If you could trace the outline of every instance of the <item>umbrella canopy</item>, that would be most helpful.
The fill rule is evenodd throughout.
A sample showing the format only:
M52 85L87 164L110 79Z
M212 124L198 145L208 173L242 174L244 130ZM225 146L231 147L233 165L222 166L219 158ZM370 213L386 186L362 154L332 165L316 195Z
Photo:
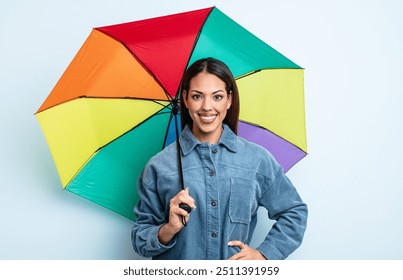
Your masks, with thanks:
M246 30L215 7L116 25L94 28L79 51L36 114L46 138L59 173L63 188L84 197L135 221L133 209L139 198L136 191L136 182L139 174L151 157L176 139L172 100L178 99L178 91L183 73L189 65L200 58L214 57L227 64L236 78L240 94L241 107L238 135L263 146L270 151L286 171L306 155L306 148L303 75L303 69Z

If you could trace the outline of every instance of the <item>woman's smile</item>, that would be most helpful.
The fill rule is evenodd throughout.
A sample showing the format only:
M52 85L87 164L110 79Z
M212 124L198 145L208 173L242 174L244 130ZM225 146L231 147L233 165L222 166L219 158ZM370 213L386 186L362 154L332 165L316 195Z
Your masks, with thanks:
M215 121L215 120L217 116L216 114L214 115L208 115L202 114L198 114L201 119L202 122L208 124L209 124Z

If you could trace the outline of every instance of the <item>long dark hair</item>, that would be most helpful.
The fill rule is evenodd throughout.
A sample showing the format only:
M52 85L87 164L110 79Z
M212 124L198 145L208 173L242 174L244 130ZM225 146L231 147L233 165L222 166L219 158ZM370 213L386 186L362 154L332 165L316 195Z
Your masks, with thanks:
M192 129L193 122L185 105L184 98L187 98L191 79L200 73L205 71L206 72L215 75L225 83L227 94L231 96L232 100L223 123L227 124L234 133L237 134L239 115L239 111L240 107L239 102L239 95L237 86L234 78L228 66L218 59L210 58L205 58L195 61L186 71L183 76L180 89L180 110L182 131L187 124Z

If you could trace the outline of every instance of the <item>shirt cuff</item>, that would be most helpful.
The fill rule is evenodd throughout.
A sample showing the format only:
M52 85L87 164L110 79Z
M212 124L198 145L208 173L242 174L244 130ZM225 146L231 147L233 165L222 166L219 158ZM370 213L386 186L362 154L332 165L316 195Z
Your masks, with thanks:
M263 243L256 248L267 260L283 260L285 259L282 255L278 250L278 249L271 245L269 244Z
M160 226L156 226L151 229L149 233L149 238L147 238L147 250L153 254L151 255L158 255L171 248L176 244L176 236L173 237L171 241L167 244L165 245L160 242L158 238L158 232L160 228L162 225Z

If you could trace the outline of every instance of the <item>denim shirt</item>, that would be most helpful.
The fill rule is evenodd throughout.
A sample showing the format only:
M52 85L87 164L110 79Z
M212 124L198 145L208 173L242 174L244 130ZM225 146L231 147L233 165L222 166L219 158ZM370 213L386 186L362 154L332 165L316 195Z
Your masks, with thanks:
M246 244L250 243L257 221L257 211L259 206L266 208L270 219L276 220L263 242L256 248L268 259L284 259L301 244L306 227L307 215L307 207L288 178L284 174L283 170L267 150L234 134L227 125L223 125L224 129L218 144L200 143L187 126L182 132L180 138L185 186L189 188L189 193L195 200L197 208L191 212L188 224L165 246L158 241L158 230L163 224L168 222L170 199L180 191L177 157L176 143L171 144L149 161L138 180L138 192L141 199L134 210L137 217L132 233L132 242L134 250L140 255L157 259L227 259L239 251L239 247L231 247L226 244L233 240L239 240Z

